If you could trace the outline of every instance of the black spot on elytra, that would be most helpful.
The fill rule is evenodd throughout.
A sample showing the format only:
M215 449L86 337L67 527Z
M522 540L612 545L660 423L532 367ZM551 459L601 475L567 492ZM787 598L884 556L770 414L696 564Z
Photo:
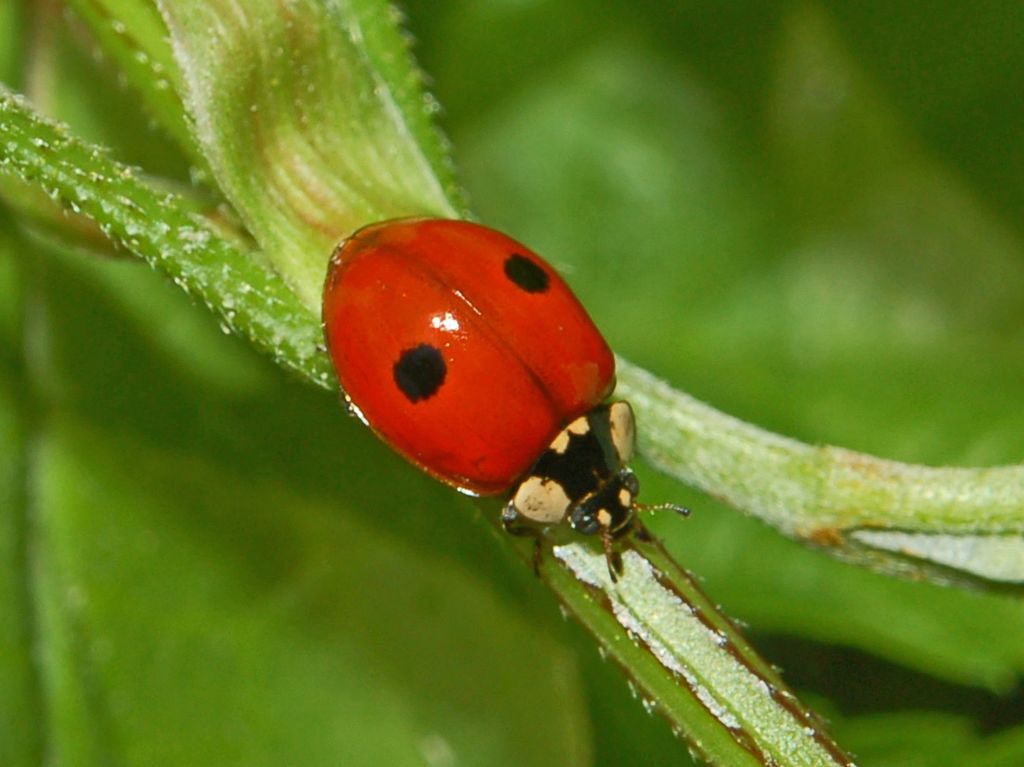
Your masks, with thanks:
M415 403L433 396L440 388L444 381L447 370L445 362L439 349L431 345L424 343L404 351L393 367L394 380L400 390L411 402Z
M548 288L550 280L549 276L544 269L528 258L518 253L514 253L505 260L504 271L507 277L523 290L530 293L544 293Z

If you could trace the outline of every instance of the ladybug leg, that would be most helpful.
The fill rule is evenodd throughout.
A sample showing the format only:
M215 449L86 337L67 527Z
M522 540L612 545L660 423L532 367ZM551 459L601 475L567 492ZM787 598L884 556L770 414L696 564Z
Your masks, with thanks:
M633 523L633 533L637 539L645 543L653 543L654 538L646 527L637 520Z
M620 554L615 550L614 543L614 534L608 526L601 527L601 538L610 577L613 583L617 582L619 576L622 572L622 560Z
M522 537L534 537L534 546L531 560L534 574L539 577L543 551L543 543L541 533L537 527L522 521L521 517L510 503L504 508L501 519L502 526L506 533Z
M540 577L540 567L542 560L543 548L542 543L542 539L539 533L535 533L534 540L534 545L532 557L532 566L535 576Z

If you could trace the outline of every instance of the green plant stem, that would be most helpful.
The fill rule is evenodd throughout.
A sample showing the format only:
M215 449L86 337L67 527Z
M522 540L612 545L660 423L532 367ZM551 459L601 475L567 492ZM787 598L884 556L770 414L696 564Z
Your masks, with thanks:
M864 559L894 570L914 571L914 560L925 560L946 570L946 580L958 569L973 576L1011 583L1024 581L1024 510L1024 465L989 468L928 467L887 460L833 446L812 446L764 430L723 413L673 388L645 371L619 359L619 394L630 400L642 416L640 452L656 467L728 504L758 516L788 535L832 548L853 559Z

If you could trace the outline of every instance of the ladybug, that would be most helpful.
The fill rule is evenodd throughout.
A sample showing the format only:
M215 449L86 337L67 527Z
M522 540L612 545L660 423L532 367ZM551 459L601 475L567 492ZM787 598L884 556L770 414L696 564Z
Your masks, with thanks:
M633 410L625 401L606 403L615 385L615 360L610 348L575 295L549 264L521 243L490 228L468 221L418 218L386 221L361 228L339 245L331 258L323 295L323 326L327 345L349 409L409 462L468 495L510 494L501 519L508 532L538 536L543 528L565 522L580 534L600 534L613 579L622 566L612 542L634 528L638 480L627 465L633 454L635 434Z

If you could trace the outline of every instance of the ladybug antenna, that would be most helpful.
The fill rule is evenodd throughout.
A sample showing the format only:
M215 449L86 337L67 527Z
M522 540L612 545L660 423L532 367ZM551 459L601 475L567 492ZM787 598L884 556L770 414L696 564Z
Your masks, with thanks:
M688 508L672 503L647 504L635 501L633 505L636 510L645 512L664 511L671 511L681 516L685 517L689 516L690 512Z

